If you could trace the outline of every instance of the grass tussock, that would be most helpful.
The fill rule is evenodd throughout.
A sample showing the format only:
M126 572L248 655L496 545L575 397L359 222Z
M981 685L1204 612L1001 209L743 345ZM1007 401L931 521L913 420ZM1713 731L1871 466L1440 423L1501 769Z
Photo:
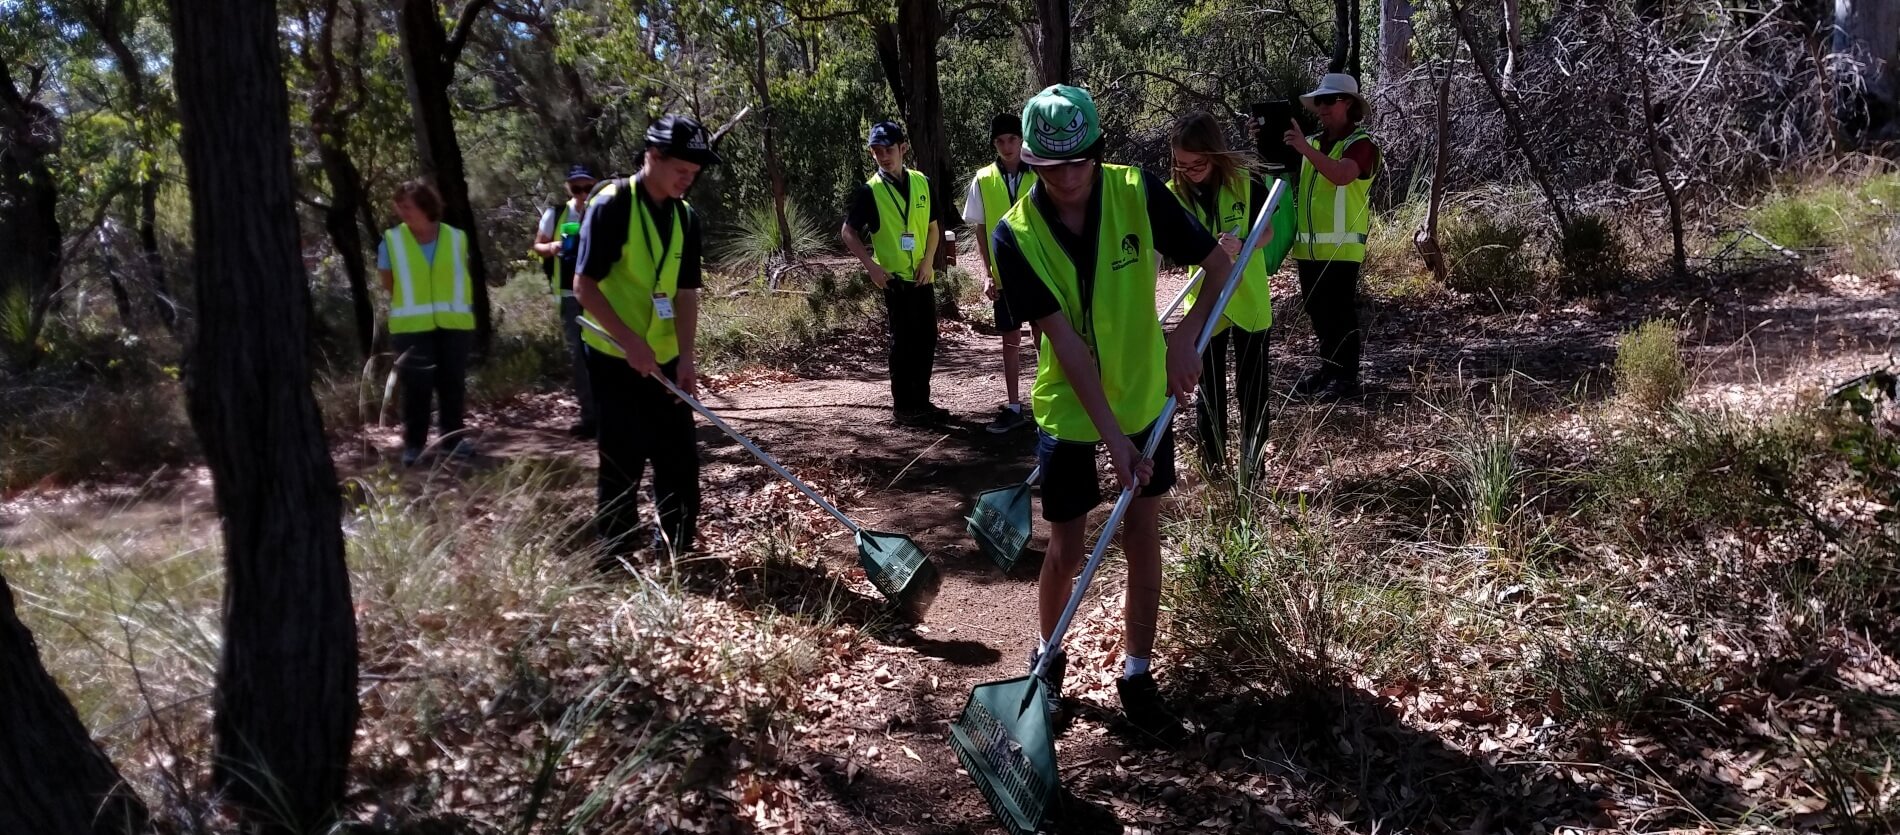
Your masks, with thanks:
M782 809L792 803L773 775L814 678L854 651L856 633L821 620L744 608L687 591L663 568L609 577L591 573L590 480L572 464L521 462L449 490L418 496L391 477L351 481L345 523L360 639L362 708L348 816L390 831L457 819L478 831L635 833L752 814L739 801ZM8 573L46 661L91 726L146 795L188 818L205 803L167 787L200 785L208 754L211 686L218 657L221 569L214 549L74 541L30 559L6 556Z
M1833 177L1786 187L1770 194L1744 216L1744 226L1761 237L1744 237L1735 241L1743 250L1762 250L1777 246L1857 272L1870 273L1892 268L1900 251L1900 174L1887 174L1857 181Z
M1681 354L1682 330L1673 323L1658 319L1651 319L1624 333L1619 337L1613 373L1616 392L1640 407L1652 410L1662 409L1677 401L1687 390L1690 382L1687 368Z

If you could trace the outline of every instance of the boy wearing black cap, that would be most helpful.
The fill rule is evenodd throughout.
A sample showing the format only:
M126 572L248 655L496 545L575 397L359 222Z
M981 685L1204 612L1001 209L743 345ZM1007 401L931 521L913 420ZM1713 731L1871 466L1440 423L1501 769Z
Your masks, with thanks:
M585 165L575 164L570 167L566 178L567 200L543 211L533 251L544 259L570 355L575 392L580 408L580 421L568 430L571 435L587 439L595 438L597 421L586 364L580 324L581 307L574 294L573 280L577 262L579 229L585 213L585 202L597 179Z
M937 424L948 418L948 412L930 402L930 384L937 338L937 321L932 267L940 232L931 204L928 178L903 164L909 146L902 127L888 120L873 125L866 143L878 169L865 184L855 190L840 234L850 252L860 260L872 282L884 292L891 336L889 364L895 420L900 424L914 426Z
M631 181L617 181L601 189L590 202L580 234L575 292L587 318L613 336L612 343L589 329L582 334L599 417L598 527L610 557L626 557L637 549L639 483L646 465L651 462L660 526L654 545L677 554L691 550L699 508L699 464L691 411L652 376L663 374L690 395L696 391L694 352L701 270L701 230L699 218L683 197L703 167L721 163L706 130L691 117L667 114L646 130L644 166Z
M982 287L984 295L993 301L996 326L1002 336L1002 352L1007 400L996 419L986 426L987 431L997 435L1030 425L1023 413L1019 393L1021 321L1012 315L1006 297L999 292L989 245L991 233L1003 216L1036 182L1036 176L1020 159L1023 141L1021 119L1017 114L1004 113L994 117L991 123L992 141L997 154L996 161L977 172L969 185L963 209L963 221L979 229L978 246L985 268Z

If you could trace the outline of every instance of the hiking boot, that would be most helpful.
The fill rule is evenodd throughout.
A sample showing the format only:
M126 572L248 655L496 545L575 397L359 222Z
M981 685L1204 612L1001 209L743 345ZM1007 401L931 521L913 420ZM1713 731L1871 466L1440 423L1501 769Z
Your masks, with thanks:
M1005 406L1000 409L997 418L985 426L986 431L992 434L1002 435L1027 425L1028 421L1019 408L1012 408Z
M420 447L405 446L401 455L401 465L406 468L415 466L423 456L424 448Z
M1333 377L1323 367L1306 372L1298 379L1292 389L1291 394L1296 397L1312 397L1326 387Z
M921 411L934 423L940 424L949 421L952 416L948 410L934 404L927 403Z
M1173 743L1186 735L1180 720L1166 704L1151 673L1145 672L1131 678L1124 677L1117 680L1117 689L1124 716L1133 727L1145 734L1165 743Z
M1340 378L1335 378L1327 382L1313 397L1320 402L1336 402L1344 399L1355 398L1361 395L1363 391L1359 381Z
M1053 722L1060 714L1062 687L1066 672L1066 653L1058 648L1053 650L1054 654L1048 666L1044 669L1041 678L1049 697L1048 706L1049 717ZM1029 667L1032 672L1039 661L1041 653L1032 650L1029 659Z
M597 430L595 424L588 422L580 422L568 427L567 434L578 439L589 440L595 439L597 435Z
M894 422L901 426L920 428L929 427L937 423L931 413L922 410L898 409L894 411Z

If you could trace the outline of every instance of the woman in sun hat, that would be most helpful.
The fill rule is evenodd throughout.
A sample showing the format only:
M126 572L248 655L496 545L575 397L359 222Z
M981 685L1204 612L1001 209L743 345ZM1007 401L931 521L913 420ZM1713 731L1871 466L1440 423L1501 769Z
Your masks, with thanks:
M1372 110L1354 77L1341 73L1324 74L1318 88L1300 97L1303 104L1320 118L1321 131L1309 137L1293 122L1283 140L1303 157L1298 188L1296 235L1291 252L1298 266L1303 308L1309 316L1318 342L1319 365L1296 382L1293 394L1329 400L1355 396L1360 392L1359 369L1361 338L1357 314L1358 289L1370 217L1370 190L1379 166L1379 150L1361 126Z

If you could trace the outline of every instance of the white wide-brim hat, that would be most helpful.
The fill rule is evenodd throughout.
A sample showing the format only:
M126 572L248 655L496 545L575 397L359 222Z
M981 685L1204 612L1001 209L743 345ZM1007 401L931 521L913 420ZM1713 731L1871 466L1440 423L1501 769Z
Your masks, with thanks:
M1333 94L1348 95L1360 103L1365 116L1369 117L1372 112L1372 104L1361 94L1359 83L1353 76L1343 73L1328 73L1323 76L1318 88L1301 96L1301 101L1309 110L1315 107L1313 100L1317 96Z

